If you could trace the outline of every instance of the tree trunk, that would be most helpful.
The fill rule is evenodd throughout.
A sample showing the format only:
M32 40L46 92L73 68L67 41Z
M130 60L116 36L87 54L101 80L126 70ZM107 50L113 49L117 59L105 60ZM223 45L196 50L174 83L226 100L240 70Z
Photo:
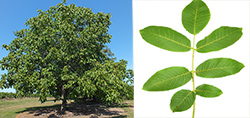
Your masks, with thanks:
M63 115L65 113L65 109L67 104L66 95L65 89L63 85L62 84L61 94L62 102L60 111Z

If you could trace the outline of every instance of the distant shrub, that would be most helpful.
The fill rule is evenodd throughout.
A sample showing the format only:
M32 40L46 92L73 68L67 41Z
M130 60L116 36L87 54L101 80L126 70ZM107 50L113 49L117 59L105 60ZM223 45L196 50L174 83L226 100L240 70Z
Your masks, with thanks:
M16 93L12 93L0 92L0 99L9 98L17 98L17 97Z
M36 94L22 95L22 96L15 93L14 93L0 92L0 99L4 99L15 98L30 97L40 97L38 96L40 95Z

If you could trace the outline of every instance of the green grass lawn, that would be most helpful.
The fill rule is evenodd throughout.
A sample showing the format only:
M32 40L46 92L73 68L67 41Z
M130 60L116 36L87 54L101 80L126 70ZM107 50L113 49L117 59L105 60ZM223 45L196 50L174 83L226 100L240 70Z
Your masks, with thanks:
M22 98L22 99L4 100L0 100L0 118L15 118L16 115L21 112L27 110L27 108L36 107L51 106L56 105L61 103L59 102L57 102L49 101L42 104L38 101L38 98ZM129 105L121 108L127 113L127 118L133 118L133 110L132 105L133 107L133 101L131 100L127 100L129 101L124 101Z
M26 110L26 108L33 107L44 106L48 106L52 105L59 104L59 102L56 102L56 103L52 101L49 101L42 104L38 101L40 99L36 98L24 98L20 99L6 100L0 100L0 118L15 118L15 117L18 113L19 112Z
M134 106L134 101L132 100L128 100L124 102L128 104L128 107L124 107L123 109L125 109L123 110L127 112L127 117L129 118L133 118L134 116L134 109L133 104Z

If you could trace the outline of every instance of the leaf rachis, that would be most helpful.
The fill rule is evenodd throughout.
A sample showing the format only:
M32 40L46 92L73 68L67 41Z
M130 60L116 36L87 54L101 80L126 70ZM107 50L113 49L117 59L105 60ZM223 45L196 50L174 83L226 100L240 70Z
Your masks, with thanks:
M188 70L184 67L170 67L163 70L157 72L144 84L143 89L147 91L165 91L177 88L185 84L190 80L192 80L192 91L183 89L177 92L172 96L171 100L170 107L173 112L181 112L187 110L193 105L192 118L195 118L195 103L196 95L203 97L209 98L216 97L220 96L223 92L218 88L212 85L205 84L199 85L197 88L195 85L195 75L205 78L216 78L223 77L235 74L241 71L244 66L243 64L233 59L227 58L214 58L206 60L202 63L195 69L195 51L202 53L206 53L214 51L218 51L227 47L233 44L241 38L242 34L242 28L223 26L215 30L209 35L197 43L195 48L196 35L205 28L210 19L210 13L209 9L205 3L201 0L194 0L184 8L182 12L182 25L187 31L193 35L192 46L190 40L183 35L167 27L157 26L150 26L140 31L143 39L147 42L155 46L169 51L180 52L185 52L191 49L192 53L192 65L191 70Z

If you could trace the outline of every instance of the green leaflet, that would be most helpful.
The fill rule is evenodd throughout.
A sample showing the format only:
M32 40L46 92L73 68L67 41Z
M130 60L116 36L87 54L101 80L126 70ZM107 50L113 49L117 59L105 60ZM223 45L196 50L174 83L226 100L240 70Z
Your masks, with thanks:
M145 28L141 30L140 29L140 33L143 39L147 42L162 49L168 50L170 51L181 52L185 52L190 50L191 48L191 44L189 39L180 33L172 29L167 27L157 26L150 26Z
M194 34L198 34L208 23L210 19L210 13L209 9L205 3L201 0L193 0L189 5L185 7L182 13L182 23L184 27L189 33Z
M152 76L151 76L149 80L144 84L143 89L147 91L164 91L174 89L181 86L185 84L191 80L192 76L191 72L187 69L183 67L171 67L164 69L157 72Z
M170 107L173 112L181 112L189 109L193 104L196 98L196 96L194 92L189 90L188 90L183 89L175 93L171 99Z
M228 58L214 58L206 61L201 64L196 68L196 72L197 76L208 78L215 78L222 77L234 74L239 72L244 66L243 64L235 60Z
M143 89L147 91L165 91L177 88L185 84L195 77L192 75L196 72L196 75L201 77L208 78L213 78L222 77L234 74L239 72L244 66L243 64L235 60L227 58L218 58L210 59L204 62L198 66L195 71L194 60L195 50L200 53L204 53L213 51L217 51L227 47L235 43L242 35L242 28L223 26L219 28L214 31L209 35L202 40L199 41L196 45L197 48L195 49L195 45L196 35L203 30L208 23L210 19L210 11L206 4L201 0L192 0L192 2L185 7L182 12L182 23L184 27L189 33L193 34L192 47L190 44L190 40L186 37L180 33L170 28L161 26L150 26L140 30L141 35L144 40L149 43L162 49L178 52L184 52L192 50L192 68L190 71L184 67L171 67L161 70L157 72L144 84ZM192 81L192 91L183 89L179 91L174 94L171 100L170 107L173 112L181 112L189 109L193 104L192 118L195 118L195 104L196 94L203 97L215 97L219 96L223 93L220 89L216 87L211 85L205 84L195 87L195 83L196 82Z
M218 88L214 86L206 84L203 84L199 86L196 88L196 94L201 96L204 97L216 97L220 96L223 92Z
M197 51L201 53L204 53L213 51L217 51L227 47L233 44L238 40L239 40L242 35L242 28L233 27L223 26L219 28L212 32L209 36L205 37L206 38L202 40L197 43Z

